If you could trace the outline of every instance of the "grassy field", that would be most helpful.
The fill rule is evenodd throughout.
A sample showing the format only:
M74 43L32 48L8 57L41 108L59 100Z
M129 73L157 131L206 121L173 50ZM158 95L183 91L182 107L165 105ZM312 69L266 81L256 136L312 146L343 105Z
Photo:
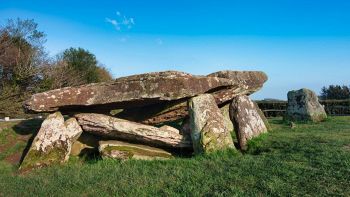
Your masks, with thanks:
M270 119L273 130L268 134L254 140L250 143L248 151L244 154L233 151L220 152L205 156L197 156L193 158L180 158L167 161L138 161L134 160L123 162L108 160L71 158L68 164L63 166L54 166L49 168L37 170L25 175L16 174L17 163L32 132L39 126L41 122L34 122L16 125L0 123L0 176L0 196L140 196L330 196L350 196L350 117L331 117L327 121L317 124L297 124L296 128L292 129L280 119Z

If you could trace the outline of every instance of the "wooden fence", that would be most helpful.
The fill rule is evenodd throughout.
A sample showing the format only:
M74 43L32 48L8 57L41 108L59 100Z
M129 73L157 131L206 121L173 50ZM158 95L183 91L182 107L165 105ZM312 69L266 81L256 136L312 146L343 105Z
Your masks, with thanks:
M326 113L329 115L341 116L344 115L350 115L350 99L346 100L321 100L320 102L325 108ZM270 117L276 117L283 116L285 113L287 106L287 101L256 101L260 109L264 112L265 116Z

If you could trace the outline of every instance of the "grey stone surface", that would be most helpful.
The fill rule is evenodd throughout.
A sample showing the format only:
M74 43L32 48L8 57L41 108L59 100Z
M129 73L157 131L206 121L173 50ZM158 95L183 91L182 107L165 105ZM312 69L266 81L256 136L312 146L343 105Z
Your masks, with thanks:
M252 100L247 96L239 96L232 100L230 107L230 117L234 125L237 138L241 150L246 150L248 141L253 138L258 136L262 133L267 132L267 129L262 118L261 117L258 112L256 106Z
M164 159L168 159L172 158L172 157L171 153L161 149L143 145L137 144L128 143L114 140L109 140L111 141L100 141L99 146L99 151L102 158L109 158L123 160L132 159L147 160Z
M132 141L137 143L141 143L149 145L161 147L178 148L191 148L192 146L191 139L184 136L180 134L179 130L174 128L170 129L169 128L163 129L130 121L109 116L101 114L85 113L80 114L76 114L75 116L80 124L84 131L106 138L111 139Z
M327 115L325 111L323 106L319 103L317 95L312 91L304 88L299 90L293 91L288 92L288 104L286 112L285 117L286 120L295 121L309 121L318 122L322 121L327 118Z
M63 163L67 161L69 157L71 151L72 145L81 134L83 132L81 128L77 122L75 118L71 118L66 121L59 111L55 113L50 115L46 118L42 124L40 129L33 141L30 148L23 161L20 167L21 170L27 170L55 164Z
M190 99L188 104L189 108L190 123L191 133L192 140L195 153L207 153L212 152L218 150L222 150L230 148L235 149L233 141L230 133L224 122L224 118L220 110L217 105L213 96L209 94L203 94L196 97Z

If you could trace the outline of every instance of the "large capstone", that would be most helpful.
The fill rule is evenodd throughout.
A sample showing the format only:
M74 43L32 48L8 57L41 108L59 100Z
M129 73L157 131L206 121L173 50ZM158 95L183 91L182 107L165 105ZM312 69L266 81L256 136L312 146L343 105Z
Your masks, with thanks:
M229 79L231 84L237 84L233 86L230 86L213 89L206 92L213 95L218 106L223 105L235 97L239 95L251 94L259 90L267 80L266 74L262 72L250 71L220 71L215 73L210 74L206 77L213 77L221 79ZM188 98L182 98L182 99L164 102L146 106L142 107L131 108L125 109L116 114L117 117L142 123L154 125L166 122L169 122L184 118L184 117L188 116L187 104Z
M191 139L185 135L181 135L179 130L173 128L167 127L159 128L134 122L105 115L101 114L87 113L76 114L75 116L80 124L84 131L109 139L124 140L154 146L160 147L177 148L186 148L188 149L192 147Z
M124 109L123 113L119 114L119 118L126 119L147 124L155 124L184 118L188 113L186 104L189 98L204 93L209 93L213 95L218 105L227 102L237 95L250 94L255 92L261 88L268 77L262 72L251 72L223 71L211 74L207 76L197 76L186 73L174 71L167 71L165 72L149 73L120 78L113 82L91 84L75 87L69 87L50 91L33 95L30 99L25 102L24 107L28 112L50 112L59 110L65 113L84 112L104 113L109 114L112 109Z
M288 92L288 104L286 112L285 117L286 120L295 121L308 121L319 122L324 120L328 117L325 111L323 106L319 103L317 95L312 91L304 88L296 91L292 91Z
M247 142L251 139L258 136L262 133L268 132L263 120L259 114L255 104L248 96L239 96L232 100L230 107L230 117L234 125L235 131L238 141L241 150L247 150Z
M223 115L217 105L213 96L209 94L203 94L189 100L188 106L189 108L190 121L191 133L192 140L195 153L207 153L219 150L234 148L233 140L229 131L225 124Z
M54 164L58 164L66 162L69 158L70 153L72 145L82 132L82 130L75 118L71 118L66 121L59 111L55 113L50 115L46 118L42 124L40 129L33 141L29 150L21 164L20 169L26 171L34 168L38 168Z
M139 144L135 144L124 142L113 140L109 140L111 141L100 141L99 146L99 151L102 158L108 158L122 160L133 159L144 160L167 159L169 159L173 157L170 153L164 150L157 148Z

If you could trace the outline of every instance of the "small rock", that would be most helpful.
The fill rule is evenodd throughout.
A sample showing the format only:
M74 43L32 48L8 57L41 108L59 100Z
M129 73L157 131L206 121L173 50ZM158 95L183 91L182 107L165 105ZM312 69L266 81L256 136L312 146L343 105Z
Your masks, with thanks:
M173 157L170 153L166 151L161 149L143 145L138 144L134 144L118 141L112 140L114 141L100 141L99 146L99 151L103 159L104 158L110 158L123 160L132 159L148 160L161 159L169 159Z
M192 142L195 153L207 153L212 152L218 150L222 150L230 148L234 149L233 141L230 133L224 122L224 118L220 110L217 105L213 96L209 94L203 94L196 97L190 99L188 106L189 106L189 111Z
M294 122L290 122L289 127L290 125L291 130L292 129L296 128L296 126Z

